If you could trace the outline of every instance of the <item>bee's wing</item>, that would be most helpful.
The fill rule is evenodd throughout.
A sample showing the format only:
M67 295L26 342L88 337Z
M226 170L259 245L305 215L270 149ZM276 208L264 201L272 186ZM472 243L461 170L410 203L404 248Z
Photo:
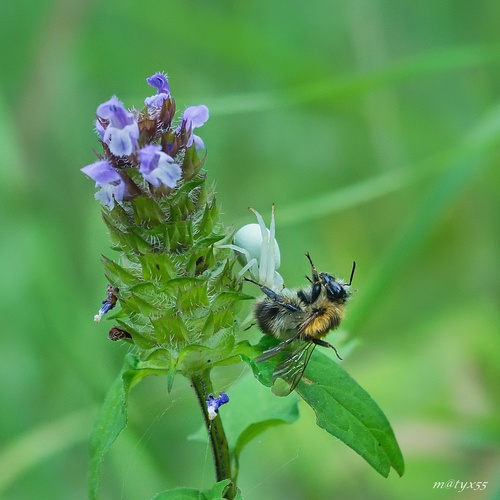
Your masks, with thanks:
M315 343L298 340L291 351L290 355L277 365L273 373L273 381L275 381L279 378L284 380L289 386L279 395L286 395L292 392L300 381L315 347Z
M299 334L298 333L293 336L285 340L274 347L265 351L258 357L253 360L256 362L261 362L269 359L280 353L290 345L294 340L298 338Z

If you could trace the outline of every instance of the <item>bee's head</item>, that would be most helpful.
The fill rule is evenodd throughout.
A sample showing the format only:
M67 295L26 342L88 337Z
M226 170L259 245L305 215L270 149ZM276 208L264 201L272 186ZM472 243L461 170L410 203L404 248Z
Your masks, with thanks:
M344 284L338 281L333 277L326 273L320 273L319 275L328 297L330 300L335 301L345 302L350 294L349 290L347 288L349 285Z
M326 273L320 273L319 275L321 279L322 284L326 290L327 296L330 300L335 301L345 302L352 292L349 289L352 283L353 278L356 266L354 261L350 277L349 283L344 283L336 279L330 275Z

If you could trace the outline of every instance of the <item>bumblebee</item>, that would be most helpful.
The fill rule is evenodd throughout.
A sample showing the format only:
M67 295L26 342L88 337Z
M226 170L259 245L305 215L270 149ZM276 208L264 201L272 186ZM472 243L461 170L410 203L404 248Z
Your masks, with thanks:
M310 287L293 290L284 289L278 293L270 288L251 279L245 279L259 286L265 297L256 301L254 308L254 315L258 326L262 332L283 340L278 345L266 351L253 361L262 362L280 354L285 358L277 364L273 374L273 382L279 378L284 380L288 387L284 390L285 396L293 391L299 382L304 372L316 345L332 348L339 359L341 359L335 347L322 339L329 331L338 327L344 317L346 303L352 293L350 289L356 266L354 261L348 284L326 273L318 273L309 254L305 253L311 267L312 278L306 277L310 283Z

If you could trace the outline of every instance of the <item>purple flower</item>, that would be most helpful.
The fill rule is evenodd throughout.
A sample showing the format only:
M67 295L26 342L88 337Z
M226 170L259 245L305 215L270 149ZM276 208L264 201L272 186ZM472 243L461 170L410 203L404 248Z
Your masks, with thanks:
M149 107L155 107L160 108L163 104L164 100L170 96L170 89L166 75L158 72L151 76L146 79L147 83L151 86L157 89L157 93L154 95L145 99L145 104Z
M137 141L139 137L139 129L133 113L127 111L122 104L115 96L101 105L97 109L97 115L101 118L107 120L109 123L103 135L103 140L108 146L112 154L119 156L128 156L132 154L137 145Z
M215 419L218 413L219 407L229 402L229 398L227 394L221 391L217 399L213 394L208 394L208 400L206 401L209 419L211 420Z
M107 298L102 301L102 306L98 312L94 317L94 322L100 322L102 316L114 308L116 304L118 299L115 293L119 293L119 289L108 284L107 289Z
M115 201L122 201L126 191L126 185L119 173L106 161L99 161L82 168L81 171L96 182L96 187L102 188L95 194L95 198L100 201L102 205L108 205L111 210L113 209Z
M162 184L171 188L175 187L182 174L180 166L176 164L173 158L162 151L160 145L149 145L139 150L139 155L140 165L139 170L143 177L154 186L158 187Z
M190 147L194 142L197 148L201 148L204 149L204 144L201 138L193 133L194 129L202 126L209 118L209 109L204 105L190 106L183 112L181 125L176 130L177 134L181 131L182 127L191 134L187 142L186 147Z

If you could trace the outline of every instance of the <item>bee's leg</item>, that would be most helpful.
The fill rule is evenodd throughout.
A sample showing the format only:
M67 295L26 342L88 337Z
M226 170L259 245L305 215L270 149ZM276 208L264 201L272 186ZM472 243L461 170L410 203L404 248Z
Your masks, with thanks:
M281 296L272 290L268 287L257 282L251 279L245 277L244 279L258 286L264 294L280 306L281 306L292 312L299 312L302 310L294 304L284 300Z
M308 278L312 285L311 295L310 298L306 297L303 293L300 299L309 304L316 302L321 292L321 283L319 275L312 261L310 254L308 252L305 254L308 259L310 263L312 272L312 281Z
M309 337L308 336L308 340L309 340L315 344L318 345L323 346L321 347L332 348L335 352L335 353L339 360L343 360L342 359L339 355L335 347L329 343L320 339Z

